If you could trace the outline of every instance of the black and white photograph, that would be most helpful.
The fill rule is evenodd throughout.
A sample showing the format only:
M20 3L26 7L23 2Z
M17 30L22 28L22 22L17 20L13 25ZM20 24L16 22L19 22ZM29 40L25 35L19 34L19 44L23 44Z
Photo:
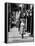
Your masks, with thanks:
M33 30L34 26L34 4L30 4L22 3L5 3L5 43L15 43L28 42L34 42L34 28Z

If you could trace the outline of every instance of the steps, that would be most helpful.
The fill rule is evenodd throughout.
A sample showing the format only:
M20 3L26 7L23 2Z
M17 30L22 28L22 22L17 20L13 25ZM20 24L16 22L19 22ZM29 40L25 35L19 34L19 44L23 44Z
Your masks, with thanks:
M23 40L22 38L19 32L18 33L18 28L14 27L15 28L10 29L10 32L8 32L8 42L11 42L16 41L14 42L18 41L22 42L21 41L25 42L24 41L26 42L27 41L33 41L33 37L28 36L31 34L26 32L25 31L25 35L22 36L24 36Z
M15 27L9 30L11 31L8 33L8 37L16 37L21 36L18 31L18 28Z
M14 27L15 28L10 29L10 32L8 32L8 37L21 37L21 35L19 31L18 33L18 28ZM26 32L25 32L24 36L29 36L31 34Z

